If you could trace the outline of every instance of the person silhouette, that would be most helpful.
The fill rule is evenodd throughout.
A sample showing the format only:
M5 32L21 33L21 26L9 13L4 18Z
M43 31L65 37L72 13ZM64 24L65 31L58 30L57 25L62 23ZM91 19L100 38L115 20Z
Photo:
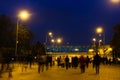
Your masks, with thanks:
M84 55L80 56L79 60L81 72L82 73L86 72L85 71L85 66L86 64L84 56L82 56Z
M69 57L67 56L65 57L65 61L66 71L68 69L69 65Z
M93 63L96 70L96 74L100 74L99 73L100 66L101 58L97 52L96 55L94 57Z

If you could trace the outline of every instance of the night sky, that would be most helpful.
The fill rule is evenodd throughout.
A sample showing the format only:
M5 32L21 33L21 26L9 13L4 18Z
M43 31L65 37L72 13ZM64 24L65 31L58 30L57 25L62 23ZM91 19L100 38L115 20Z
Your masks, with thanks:
M91 44L92 42L92 38L94 37L95 33L95 28L99 26L102 26L104 30L106 43L110 43L109 42L113 34L112 29L112 27L119 23L120 23L120 3L116 4L113 3L108 0L0 0L0 14L6 14L11 17L11 18L14 22L17 21L17 15L18 11L23 10L23 9L27 10L32 14L30 18L26 22L26 23L30 28L32 32L33 32L35 36L35 40L39 41L43 43L45 42L45 38L48 32L51 31L53 32L55 38L56 37L62 37L63 39L63 44L67 44L67 42L72 45L76 45Z

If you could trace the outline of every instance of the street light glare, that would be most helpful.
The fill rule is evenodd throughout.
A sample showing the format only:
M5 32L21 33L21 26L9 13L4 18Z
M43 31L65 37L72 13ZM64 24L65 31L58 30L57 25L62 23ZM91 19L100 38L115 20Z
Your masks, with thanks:
M93 41L96 41L96 38L93 38Z
M55 41L56 40L52 39L51 42L54 43Z
M60 39L59 37L57 40L58 43L61 43L62 41L61 37Z
M110 0L111 2L116 4L120 2L120 0Z
M29 12L25 10L21 11L20 11L18 15L19 18L23 20L27 20L30 16Z
M97 33L102 33L103 31L104 30L100 27L99 26L96 30Z
M102 40L99 40L99 42L102 42Z
M16 41L15 52L15 56L16 56L18 51L17 50L19 40L18 39L18 35L19 37L18 33L19 27L18 29L19 24L19 20L27 20L30 16L29 12L25 10L23 10L19 12L17 21L16 32Z
M48 35L51 36L53 35L52 32L49 32Z

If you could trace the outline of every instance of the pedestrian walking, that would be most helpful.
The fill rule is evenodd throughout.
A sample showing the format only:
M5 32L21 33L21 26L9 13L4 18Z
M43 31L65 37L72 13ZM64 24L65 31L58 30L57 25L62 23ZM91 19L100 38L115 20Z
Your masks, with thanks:
M96 70L96 74L100 74L99 73L100 66L101 58L98 54L97 52L96 55L94 57L93 64Z
M69 59L67 55L65 58L65 65L67 71L69 67Z
M90 61L90 59L87 55L86 60L86 67L88 68Z
M73 60L73 67L76 69L78 66L78 57L76 55Z
M25 71L26 72L28 67L28 63L26 55L24 58L23 56L22 67L22 72Z
M80 66L81 72L82 73L86 72L85 71L85 66L86 64L84 56L81 56L79 59Z
M46 55L46 70L48 70L49 66L52 67L52 56L50 55Z
M61 56L57 58L57 62L58 68L61 64L60 65L61 62Z
M38 62L38 72L39 74L42 69L42 73L44 71L44 67L46 60L46 59L45 55L39 55L37 60Z

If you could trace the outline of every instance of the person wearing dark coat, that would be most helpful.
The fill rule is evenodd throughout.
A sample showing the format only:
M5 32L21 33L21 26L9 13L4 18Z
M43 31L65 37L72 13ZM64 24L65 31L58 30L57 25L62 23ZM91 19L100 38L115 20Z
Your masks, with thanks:
M66 71L68 69L69 65L69 60L68 56L66 56L65 61Z
M84 56L81 56L79 59L80 66L81 72L82 73L86 72L85 71L85 67L86 63Z
M97 52L96 55L94 57L93 63L96 70L96 74L99 74L99 70L100 66L101 58L98 54Z
M90 61L90 59L87 55L86 60L86 67L88 68Z

